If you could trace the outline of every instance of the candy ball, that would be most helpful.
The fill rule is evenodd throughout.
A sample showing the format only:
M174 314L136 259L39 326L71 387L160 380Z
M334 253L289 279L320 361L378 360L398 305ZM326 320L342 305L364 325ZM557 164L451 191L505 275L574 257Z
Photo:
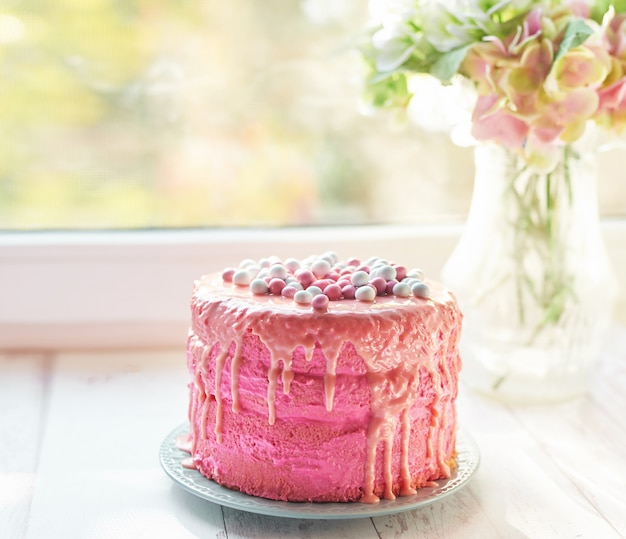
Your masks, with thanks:
M281 264L276 264L272 266L271 266L269 270L269 275L272 277L282 279L286 279L289 273L286 267Z
M371 286L363 286L356 289L355 296L356 299L362 301L373 301L375 298L377 293L375 288Z
M394 294L393 293L393 289L398 282L394 279L393 279L388 281L387 280L385 293L388 295Z
M301 269L296 272L295 276L302 286L306 288L312 284L316 279L316 278L310 270L305 269Z
M406 276L407 272L407 268L405 266L401 265L395 265L394 267L396 271L396 277L395 277L398 281L402 281Z
M393 295L400 297L409 297L411 293L411 287L406 283L401 282L395 284L392 291Z
M262 268L255 264L247 267L246 268L246 269L253 279L258 276Z
M312 294L306 290L299 290L294 294L294 298L293 298L296 303L305 305L310 304L313 298Z
M318 279L312 283L312 286L316 286L320 288L323 291L327 286L333 282L329 279Z
M276 295L280 295L283 289L286 285L285 283L282 279L275 277L276 278L272 278L270 282L268 287L271 294Z
M369 284L373 286L375 288L378 295L381 295L385 293L387 283L385 279L381 277L377 277L373 279L372 279Z
M251 276L249 272L245 270L238 270L234 273L232 281L235 285L242 286L246 286L250 284L251 280Z
M291 273L295 273L299 268L300 270L300 263L297 259L293 258L289 258L285 260L284 264Z
M397 273L395 268L389 265L384 265L377 269L377 275L383 278L387 281L391 280L396 278Z
M355 299L356 288L353 284L348 284L342 287L342 294L345 300L346 299Z
M424 277L424 272L420 269L413 269L408 272L407 273L407 277L409 277L417 279L420 281L422 281Z
M341 287L336 284L329 284L324 290L324 294L332 301L336 301L342 298L342 291Z
M282 289L281 294L282 297L290 298L294 298L295 295L298 291L298 289L291 285L287 285Z
M428 286L423 282L417 282L411 287L411 291L415 297L426 298L430 298L430 290Z
M245 269L246 268L249 266L253 265L257 265L257 262L254 260L250 258L246 258L248 259L243 259L239 264L239 268Z
M312 307L317 310L327 310L329 302L329 298L325 295L323 294L319 294L321 295L314 296L311 302Z
M323 292L321 288L317 286L311 285L313 286L309 286L306 290L307 291L313 296L317 296L318 295L323 294Z
M359 270L354 272L351 277L351 283L355 286L359 287L369 283L369 273L363 270Z
M269 288L265 280L256 278L250 284L250 289L253 294L259 295L263 295L268 293Z
M328 260L324 259L318 259L311 265L311 270L316 277L321 279L325 277L331 270L331 265Z

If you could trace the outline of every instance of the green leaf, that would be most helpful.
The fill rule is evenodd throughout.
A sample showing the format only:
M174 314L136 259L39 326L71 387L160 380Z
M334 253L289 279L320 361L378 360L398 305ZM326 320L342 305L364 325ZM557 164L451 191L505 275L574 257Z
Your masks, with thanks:
M434 62L430 70L431 74L438 78L443 82L449 82L452 77L457 74L461 64L465 58L470 47L470 45L466 45L443 54Z
M555 54L554 63L562 57L571 49L580 45L585 42L588 37L594 32L582 19L572 19L567 24L562 42L556 55Z

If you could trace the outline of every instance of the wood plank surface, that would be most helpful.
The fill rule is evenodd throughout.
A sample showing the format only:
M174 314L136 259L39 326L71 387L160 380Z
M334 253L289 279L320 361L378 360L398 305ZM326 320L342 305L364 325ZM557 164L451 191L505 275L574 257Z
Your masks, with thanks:
M172 429L186 420L188 378L183 351L60 354L53 359L46 355L0 356L0 538L12 539L161 537L182 538L251 539L284 537L344 539L497 538L626 538L626 390L626 330L621 328L615 332L594 377L588 397L553 406L510 406L492 402L462 389L458 405L460 424L480 447L481 464L470 484L459 492L423 508L387 516L341 520L310 520L273 517L224 508L196 497L173 483L160 468L158 453L161 442Z
M0 354L0 538L20 538L25 536L27 527L38 462L48 384L48 376L51 360L47 354Z

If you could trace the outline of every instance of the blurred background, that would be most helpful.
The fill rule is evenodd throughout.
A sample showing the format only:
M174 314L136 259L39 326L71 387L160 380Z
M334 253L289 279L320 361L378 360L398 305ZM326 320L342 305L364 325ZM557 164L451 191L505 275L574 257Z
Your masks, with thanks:
M367 2L360 0L231 0L227 2L183 0L2 0L0 7L0 229L7 231L50 229L122 229L400 223L437 223L463 220L472 191L473 150L453 145L447 132L426 130L383 113L366 114L360 105L361 63L355 48L359 31L367 21ZM626 183L619 174L620 152L603 156L600 189L603 216L626 216ZM428 104L439 95L435 88L417 107L417 114L441 114L441 108Z

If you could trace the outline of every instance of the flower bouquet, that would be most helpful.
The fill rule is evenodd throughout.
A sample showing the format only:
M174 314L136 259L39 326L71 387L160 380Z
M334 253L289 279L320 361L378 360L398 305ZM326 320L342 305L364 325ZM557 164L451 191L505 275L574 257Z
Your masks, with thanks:
M535 401L559 400L584 392L591 360L597 355L612 317L612 308L617 290L600 234L595 189L594 155L601 137L620 136L626 129L626 1L486 0L370 0L371 23L361 50L367 67L364 97L367 104L376 108L407 109L414 97L415 81L433 75L444 84L461 84L472 93L471 134L476 143L476 171L474 195L463 237L444 270L444 280L456 291L467 318L462 343L470 385L504 400Z
M479 141L495 142L523 155L527 161L543 170L556 166L561 146L573 143L581 137L589 120L620 135L626 128L626 0L610 1L503 0L498 2L490 0L370 0L372 26L369 31L369 40L361 49L369 67L365 96L367 102L376 107L406 107L411 100L410 79L418 74L428 73L445 83L460 78L470 81L477 94L472 120L472 135Z

